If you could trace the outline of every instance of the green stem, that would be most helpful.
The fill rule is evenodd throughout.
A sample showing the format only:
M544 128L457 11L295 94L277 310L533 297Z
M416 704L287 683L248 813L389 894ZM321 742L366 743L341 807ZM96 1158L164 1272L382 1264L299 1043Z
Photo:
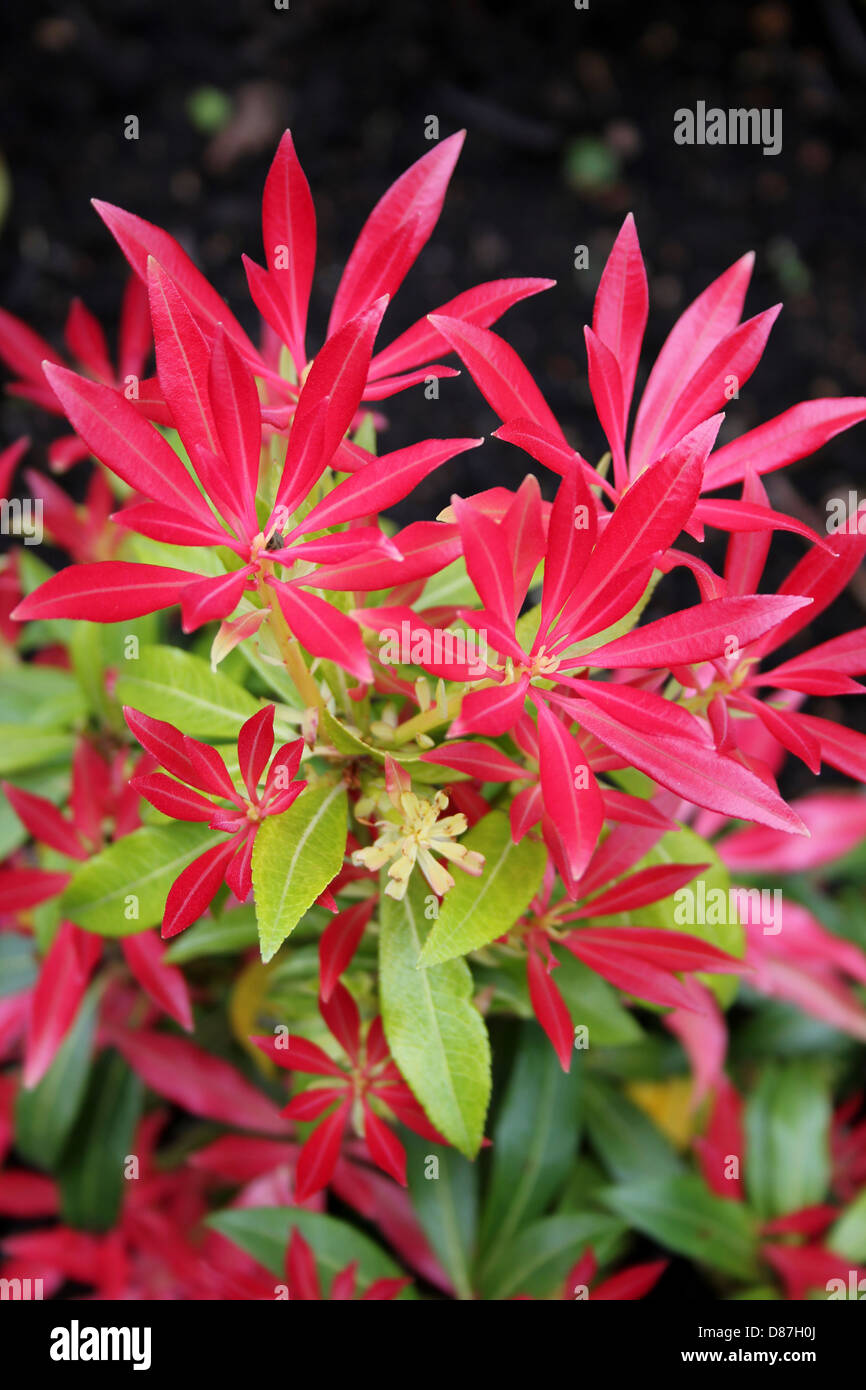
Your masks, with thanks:
M296 640L290 630L275 593L264 576L258 575L258 590L269 613L268 622L289 675L305 705L325 711L325 703L318 686L307 666Z

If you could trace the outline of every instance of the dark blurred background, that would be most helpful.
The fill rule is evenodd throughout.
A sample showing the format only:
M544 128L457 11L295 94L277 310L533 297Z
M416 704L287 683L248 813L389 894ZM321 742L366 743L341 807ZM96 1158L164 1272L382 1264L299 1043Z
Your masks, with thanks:
M757 251L757 270L745 309L749 315L781 298L786 304L761 365L727 415L726 434L738 433L807 396L866 393L866 332L862 226L866 196L866 8L857 0L640 5L599 0L578 11L571 0L502 5L473 0L373 4L363 0L291 0L284 11L268 0L197 4L190 0L115 0L17 7L4 17L2 154L10 187L0 239L0 303L58 345L69 300L78 293L112 331L126 266L88 200L95 195L155 220L180 239L248 327L254 326L239 254L262 257L258 208L262 184L280 132L290 124L318 206L319 256L311 341L321 332L342 265L367 212L392 179L425 150L424 118L436 114L443 135L466 125L469 135L438 228L387 315L383 343L423 313L481 279L528 274L556 278L557 288L510 311L501 329L528 362L571 438L592 459L605 447L589 403L582 333L605 257L625 212L634 210L650 275L651 310L639 385L678 312L745 249ZM859 485L866 437L862 426L768 483L773 502L824 527L824 498ZM710 106L783 108L783 148L776 157L750 146L685 147L673 143L674 111L702 99ZM487 433L497 422L465 374L429 403L418 390L391 399L388 448L428 434ZM415 497L404 517L434 514L448 492L520 481L525 456L496 441L452 464ZM2 442L28 428L39 449L58 429L23 403L2 404ZM824 637L862 620L863 581L818 631ZM780 536L774 545L776 579L802 551L801 542ZM574 246L589 246L589 270L574 270ZM123 138L128 115L139 117L139 140Z

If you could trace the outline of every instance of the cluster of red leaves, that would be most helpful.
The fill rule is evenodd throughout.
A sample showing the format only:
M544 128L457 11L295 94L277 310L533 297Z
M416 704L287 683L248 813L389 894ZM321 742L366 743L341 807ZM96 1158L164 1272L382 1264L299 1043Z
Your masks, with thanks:
M866 415L864 399L809 400L716 449L731 379L741 390L759 362L779 306L740 322L752 260L745 256L708 287L677 321L651 370L628 432L648 305L647 279L632 217L626 219L602 276L586 340L589 386L614 465L610 480L572 448L524 363L490 327L509 307L553 282L503 279L467 290L376 351L387 306L433 231L463 137L451 136L413 165L381 199L363 227L335 294L325 342L308 357L306 322L315 262L315 214L307 182L287 133L266 181L262 218L266 266L244 259L251 295L263 319L259 348L169 234L111 205L96 204L134 271L124 304L117 370L99 328L81 304L71 309L66 342L84 374L73 373L27 327L0 313L0 354L16 373L18 394L67 417L75 433L51 450L56 470L90 453L134 495L113 515L104 472L94 472L85 510L76 510L51 480L28 473L32 495L45 503L48 530L77 561L22 599L14 561L2 573L1 632L11 641L24 623L45 619L127 620L180 604L185 632L220 621L226 641L249 639L266 620L311 655L335 663L358 683L350 694L401 697L400 722L418 714L416 689L379 660L374 633L403 624L429 648L458 619L488 640L484 671L445 658L418 663L459 688L446 741L422 756L463 776L454 798L476 820L483 783L518 784L509 806L513 838L541 837L551 858L545 884L514 934L525 950L531 1001L564 1066L570 1057L572 1022L552 978L557 943L628 994L665 1006L706 1090L721 1072L718 1010L694 972L738 971L742 964L696 937L644 927L582 926L662 900L694 877L701 865L634 868L678 820L714 832L732 818L753 824L722 842L732 868L817 831L814 819L781 797L775 780L785 754L866 781L866 738L799 708L806 697L857 693L866 667L866 629L859 629L763 669L761 663L803 631L844 589L866 552L866 523L825 538L772 508L760 477L809 454ZM181 874L170 895L162 935L173 936L201 916L224 881L239 902L250 898L253 839L264 817L284 812L300 792L301 739L273 753L273 706L244 724L237 744L244 796L216 751L168 724L127 710L128 727L150 755L130 782L122 753L105 758L81 740L68 817L32 793L8 790L15 810L36 841L74 860L96 851L110 822L119 837L136 825L139 792L165 815L205 823L225 836ZM437 1137L388 1056L379 1019L363 1035L355 1003L341 983L372 913L372 898L339 911L323 938L320 1011L350 1062L346 1071L312 1043L259 1041L278 1064L327 1079L293 1098L288 1119L321 1122L296 1159L298 1201L337 1181L347 1120L357 1108L366 1157L403 1182L403 1150L370 1102L432 1138ZM377 458L348 438L365 407L453 369L435 360L456 352L502 424L496 432L560 478L553 504L544 501L537 480L454 499L440 519L386 532L379 519L429 474L482 440L430 438ZM44 959L38 985L0 1007L0 1037L8 1050L24 1041L26 1085L42 1076L75 1016L101 955L101 942L65 922ZM141 1029L112 1025L116 1045L156 1090L202 1114L196 1085L203 1057L168 1057L182 1043L150 1029L153 1009L191 1026L186 984L150 932L122 940L126 965L148 1001ZM773 960L773 939L750 938L749 968L774 990L857 1033L863 1014L832 967L862 981L862 955L839 946L807 989L808 968L828 935L792 911L798 960ZM0 910L9 923L61 891L67 876L33 868L24 853L0 872ZM694 575L698 602L636 628L629 620L655 575L680 567ZM212 548L218 574L113 558L128 531L177 547ZM462 555L478 601L472 606L424 608L424 582ZM775 595L758 592L774 530L797 534L808 548ZM282 1134L285 1121L236 1074L212 1117L233 1119L252 1103L259 1129ZM707 526L731 533L722 575L680 541L702 542ZM633 767L657 784L651 801L619 791L606 774ZM862 827L862 800L817 823L821 837L834 841L850 810ZM545 571L533 630L519 620L542 560ZM302 1244L289 1248L296 1283L313 1288ZM0 456L0 478L7 492L25 441ZM129 996L129 980L112 978L107 1015ZM322 898L333 911L352 870L347 867ZM141 378L153 332L156 374ZM322 497L319 481L344 474ZM165 435L174 429L189 465ZM712 496L738 484L739 499Z

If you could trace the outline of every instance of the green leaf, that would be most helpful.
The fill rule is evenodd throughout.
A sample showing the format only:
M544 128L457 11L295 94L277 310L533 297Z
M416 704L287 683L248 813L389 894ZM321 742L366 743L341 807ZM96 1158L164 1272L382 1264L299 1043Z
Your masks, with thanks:
M367 742L357 733L336 718L324 709L321 719L321 729L324 739L344 755L356 758L361 757L373 758L383 766L386 756L390 750ZM413 751L404 748L399 751L400 762L407 766L412 765L412 777L417 780L424 778L435 765L420 763L420 750Z
M139 659L127 662L116 684L115 691L118 701L145 714L171 723L187 734L209 739L236 739L241 724L260 709L260 702L220 671L212 672L207 662L179 648L147 646L141 648Z
M464 557L460 556L429 579L426 584L423 593L423 608L443 606L473 606L477 601L477 596L474 586L469 578Z
M595 1077L587 1078L583 1100L586 1125L593 1147L613 1176L623 1181L672 1177L684 1173L684 1165L667 1139L652 1123L649 1118L620 1091Z
M0 728L0 776L6 777L19 772L42 767L60 760L70 758L74 747L74 737L71 733L59 732L44 732L28 723L1 723Z
M744 1204L719 1197L709 1191L699 1177L692 1175L658 1178L642 1176L632 1184L609 1189L600 1195L604 1203L628 1223L670 1250L740 1279L755 1281L759 1276L757 1219Z
M491 1085L489 1040L484 1020L472 1002L472 977L466 961L456 960L421 971L416 964L423 944L425 885L414 873L403 901L397 902L383 892L389 880L383 873L380 906L380 987L383 1022L393 1058L434 1125L452 1144L471 1159L480 1147Z
M567 1177L577 1155L582 1070L576 1053L570 1074L564 1073L545 1035L537 1025L528 1023L521 1025L517 1054L493 1131L492 1168L482 1227L483 1268L490 1266L523 1226L541 1214Z
M83 1110L61 1164L59 1175L62 1219L76 1228L104 1231L114 1226L121 1205L125 1178L124 1168L142 1106L143 1085L118 1053L108 1050L100 1056L93 1067Z
M0 683L0 721L13 724L30 722L46 729L56 726L69 726L81 720L85 713L84 702L74 677L67 671L58 667L22 663L4 669Z
M252 860L252 871L262 959L266 962L270 960L307 910L341 868L346 845L347 797L342 782L332 785L325 785L305 790L286 812L266 819L257 832Z
M137 933L162 921L168 892L181 871L198 855L224 839L224 835L199 824L171 823L170 825L141 827L108 847L79 867L60 900L63 914L77 925L104 936L119 937Z
M525 837L518 845L513 844L508 817L502 812L492 811L476 824L462 840L467 848L485 855L485 866L480 876L457 873L454 886L445 897L422 953L420 964L426 967L447 961L481 947L505 933L522 914L541 885L547 858L543 844Z
M747 1103L744 1117L746 1142L745 1183L751 1205L762 1219L772 1219L824 1201L830 1181L829 1132L832 1110L827 1073L820 1065L803 1060L783 1065L771 1064L765 1067Z
M58 1163L84 1099L87 1087L96 1016L99 986L92 986L85 996L75 1022L58 1051L49 1069L36 1087L18 1092L15 1109L15 1146L21 1158L41 1168L52 1170Z
M361 1289L378 1279L399 1277L404 1272L368 1237L352 1226L333 1217L299 1208L275 1208L245 1208L224 1210L207 1218L206 1224L219 1232L268 1269L280 1282L284 1282L286 1254L291 1230L296 1227L314 1251L324 1293L335 1274L354 1261L358 1262L358 1283ZM400 1297L412 1296L408 1289Z
M403 1136L407 1153L407 1177L413 1208L440 1262L450 1278L459 1299L471 1299L473 1290L471 1272L474 1258L478 1218L478 1167L456 1152L413 1134ZM429 1160L436 1159L435 1168Z
M827 1248L858 1264L866 1264L866 1186L847 1207L832 1227L825 1241Z
M564 1278L588 1245L592 1245L599 1263L605 1263L622 1234L622 1224L605 1213L562 1213L545 1217L524 1228L516 1240L490 1269L480 1288L486 1301L503 1301L519 1293L541 1298L561 1294Z
M240 906L217 918L204 918L185 931L172 941L163 957L166 964L181 964L205 956L237 953L255 945L258 939L254 906Z
M32 938L12 931L7 931L0 934L0 997L16 994L28 989L39 975L35 958Z

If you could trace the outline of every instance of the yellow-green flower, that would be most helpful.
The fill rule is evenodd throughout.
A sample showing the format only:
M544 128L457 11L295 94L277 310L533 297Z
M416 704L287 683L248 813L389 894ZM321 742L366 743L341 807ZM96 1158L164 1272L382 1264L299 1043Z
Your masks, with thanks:
M386 760L386 786L389 799L400 816L399 820L380 820L375 823L380 832L374 843L352 853L352 863L376 871L392 860L388 870L390 881L385 890L387 895L399 901L404 896L412 870L417 863L433 891L441 898L454 884L453 877L434 854L455 863L464 871L474 875L481 874L485 857L455 842L468 829L468 822L462 813L440 818L440 813L448 806L448 796L439 790L430 802L411 791L411 780L402 768L390 757Z

